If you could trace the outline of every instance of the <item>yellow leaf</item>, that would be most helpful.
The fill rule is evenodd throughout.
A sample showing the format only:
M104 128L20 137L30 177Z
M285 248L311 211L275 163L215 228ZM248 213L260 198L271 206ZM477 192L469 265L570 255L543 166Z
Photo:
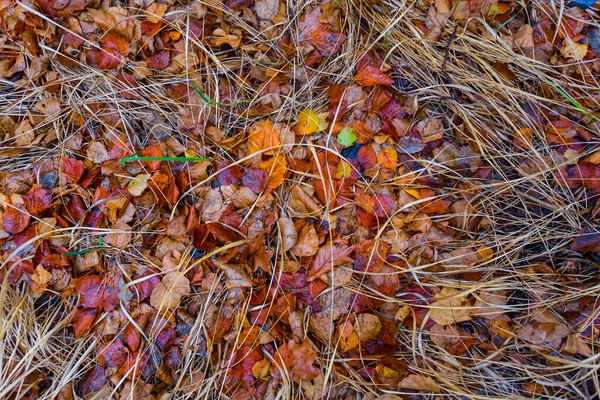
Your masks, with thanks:
M262 379L266 377L269 372L270 367L270 363L265 357L261 360L256 362L252 367L252 372L253 376L257 379Z
M298 116L298 121L293 131L298 135L309 135L318 132L321 128L321 124L320 120L319 115L310 109L306 109L301 112Z
M586 55L588 51L588 45L575 42L571 38L567 37L562 42L561 52L564 57L568 59L573 59L577 61L581 61Z
M248 150L250 154L258 153L265 150L263 154L268 155L272 155L278 150L277 148L281 145L279 133L274 128L272 124L269 120L265 120L256 124L250 133L248 139Z
M336 179L347 178L351 175L352 169L351 165L348 163L342 160L337 166L337 172L335 176Z

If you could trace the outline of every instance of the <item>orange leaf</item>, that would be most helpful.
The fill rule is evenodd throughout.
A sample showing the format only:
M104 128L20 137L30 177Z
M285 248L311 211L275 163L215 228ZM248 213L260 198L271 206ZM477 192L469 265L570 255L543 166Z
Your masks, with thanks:
M350 321L346 321L338 326L338 334L340 350L343 352L346 352L355 348L359 346L359 339L357 334L351 322Z
M266 377L269 371L270 367L270 363L265 357L261 360L256 362L252 367L252 373L254 377L258 379L262 379Z
M267 188L274 189L280 186L285 181L284 177L287 170L287 163L285 157L281 155L278 155L267 160L260 161L260 168L267 172L269 175L269 179L267 183Z
M358 72L355 78L356 83L362 86L386 85L390 85L394 82L389 76L376 67L371 65L366 65L362 70Z
M390 148L385 148L379 152L377 158L378 162L382 167L387 168L393 170L397 167L398 163L398 154L394 149Z
M256 124L254 128L250 133L248 139L248 150L250 154L258 153L266 149L270 149L263 152L266 155L273 155L275 149L281 145L279 132L275 130L272 124L269 120L265 120Z

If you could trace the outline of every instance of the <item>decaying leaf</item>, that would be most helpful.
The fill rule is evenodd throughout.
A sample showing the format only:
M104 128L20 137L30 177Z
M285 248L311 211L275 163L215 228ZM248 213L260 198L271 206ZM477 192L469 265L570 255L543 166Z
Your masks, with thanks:
M461 291L451 288L443 288L435 297L437 300L431 304L430 317L436 322L441 325L447 325L470 320L474 310L472 307L471 303Z
M175 309L179 304L182 297L190 293L190 284L188 278L181 272L177 270L170 270L162 277L161 281L152 292L150 299L150 303L156 310Z

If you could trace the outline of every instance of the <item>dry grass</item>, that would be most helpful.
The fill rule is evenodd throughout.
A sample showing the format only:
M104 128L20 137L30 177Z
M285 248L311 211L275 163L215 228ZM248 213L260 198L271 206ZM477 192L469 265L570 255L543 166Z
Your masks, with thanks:
M418 174L449 178L454 184L444 192L455 199L469 199L463 214L438 216L438 223L462 216L465 222L461 236L437 248L440 253L471 246L487 246L495 251L488 261L461 267L462 272L481 272L479 281L459 279L454 272L439 269L439 260L421 262L410 249L397 256L409 265L401 278L401 284L415 283L425 288L454 287L477 296L483 290L508 293L509 303L499 309L511 317L517 331L539 313L549 310L556 320L571 324L559 310L590 296L597 300L600 290L597 277L598 259L574 253L568 248L574 234L588 223L584 215L589 206L580 190L558 187L551 174L571 162L557 158L540 122L534 121L525 106L536 105L556 113L573 113L582 129L593 133L588 149L599 149L598 125L553 87L561 87L591 112L598 110L598 85L587 83L521 54L502 42L507 33L488 26L488 38L458 26L446 58L446 46L456 26L449 21L437 45L424 40L416 24L424 21L426 11L415 2L391 0L380 3L340 1L342 31L348 36L340 51L314 69L303 68L303 54L285 58L276 47L284 32L298 33L298 19L291 19L262 33L232 14L229 21L239 26L248 44L264 44L271 50L270 59L249 54L238 48L223 55L182 29L189 52L203 54L205 65L184 65L178 70L151 75L140 85L128 90L138 98L127 100L113 76L77 61L77 67L67 67L56 61L54 49L41 45L57 80L46 83L25 77L16 82L0 81L8 91L0 96L0 116L22 117L58 83L65 83L51 96L62 101L61 113L47 116L36 128L47 131L47 139L37 145L19 146L11 139L0 143L0 172L17 171L28 178L32 166L77 154L63 145L81 130L72 121L78 115L90 116L84 127L101 134L108 141L124 139L113 132L124 132L129 149L142 148L152 141L174 138L199 156L236 160L227 147L205 134L197 136L180 129L182 118L216 126L231 137L261 118L290 123L305 108L325 110L328 87L323 78L342 83L352 79L357 60L371 48L382 52L397 76L409 83L402 90L423 116L440 117L449 122L448 136L472 145L492 169L493 178L489 183L461 174L445 160L415 159L422 167ZM522 384L537 384L541 389L538 398L591 398L600 391L598 356L569 356L557 349L527 344L516 334L506 339L493 354L473 350L460 357L452 355L431 341L429 331L416 323L398 331L399 350L390 355L409 363L412 373L433 377L447 398L529 398ZM0 294L0 398L18 397L32 388L44 389L42 399L51 399L72 391L75 384L93 364L96 342L93 338L74 339L66 326L77 300L73 297L32 296L27 285L12 287L4 280ZM212 288L185 299L201 305L182 348L183 360L172 386L158 388L171 399L227 397L224 381L230 347L236 346L236 339L213 347L206 341L205 320L227 293ZM383 390L365 381L345 359L333 337L327 345L310 338L319 349L317 363L323 378L321 393L332 397L375 398L383 393L400 394L407 392ZM280 96L281 105L267 116L250 112L263 98L241 72L261 61L273 69L292 71L289 92ZM134 239L125 250L109 249L104 252L105 262L129 272L123 265L161 266L140 251L141 233L155 233L156 218L150 217L134 226ZM174 102L168 94L169 84L193 82L205 93L218 93L218 82L227 81L245 101L230 106L230 99L212 98L217 104L209 104L192 95L189 102ZM288 203L293 185L311 186L315 180L331 181L322 171L317 175L297 172L273 194L273 211L280 217L292 215ZM72 251L96 247L97 237L108 232L78 227L53 232ZM142 398L123 377L93 398ZM387 303L405 305L401 292L393 298L370 291L356 274L348 289L384 299ZM524 126L533 129L533 145L519 150L510 145L513 133ZM323 140L293 146L311 156L319 148L338 154L328 133ZM275 392L275 398L305 398L303 389L286 379ZM495 62L509 62L517 78L510 82L490 66ZM367 182L366 187L378 188L387 185L408 188L420 187L414 182L407 183L393 180ZM474 217L488 221L487 229L474 233L465 228ZM276 252L274 266L282 262L281 239L274 235L269 244ZM487 328L475 320L462 325L477 337ZM288 1L287 7L299 16L311 3ZM189 17L181 11L167 18L173 26ZM247 304L237 304L232 309L237 316L250 311ZM94 103L109 103L114 108L92 112ZM562 277L533 267L544 263ZM197 186L207 186L217 176L213 172ZM4 44L0 52L15 52L14 45ZM193 246L188 242L183 259L191 257ZM3 189L16 191L21 186L15 181ZM412 203L396 211L398 215L416 205ZM325 208L319 212L326 215L340 210ZM11 253L16 255L31 244L27 243ZM591 318L587 323L575 328L581 331L593 322ZM146 384L139 379L136 386L144 388ZM2 267L11 267L9 257Z

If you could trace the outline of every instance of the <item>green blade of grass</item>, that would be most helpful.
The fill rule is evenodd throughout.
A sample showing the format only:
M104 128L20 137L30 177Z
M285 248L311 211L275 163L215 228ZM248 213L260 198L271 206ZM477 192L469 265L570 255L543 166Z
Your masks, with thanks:
M598 120L598 117L595 116L588 113L586 109L579 103L574 99L559 86L554 83L550 81L545 80L545 82L551 86L560 94L572 104L578 110L588 117L593 119Z
M137 156L131 156L120 159L120 163L123 164L127 162L140 161L164 161L187 162L197 162L210 160L210 158L200 157L157 157L159 156L154 157L150 156L151 157Z
M98 249L86 249L84 250L76 251L63 253L62 255L66 257L73 256L83 255L91 253L95 251L98 251Z
M193 81L191 81L191 83L195 91L200 98L205 102L212 105L222 106L226 107L233 106L243 103L248 103L252 100L246 99L242 99L228 104L216 102L215 100L209 98L205 95L204 95Z

